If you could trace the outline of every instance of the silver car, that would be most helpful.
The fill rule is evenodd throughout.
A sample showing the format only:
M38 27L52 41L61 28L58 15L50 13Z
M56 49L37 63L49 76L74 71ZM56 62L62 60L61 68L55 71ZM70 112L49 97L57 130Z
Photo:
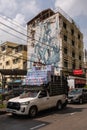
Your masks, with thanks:
M78 103L83 104L81 103L87 102L87 89L85 88L76 88L72 90L68 93L68 103Z

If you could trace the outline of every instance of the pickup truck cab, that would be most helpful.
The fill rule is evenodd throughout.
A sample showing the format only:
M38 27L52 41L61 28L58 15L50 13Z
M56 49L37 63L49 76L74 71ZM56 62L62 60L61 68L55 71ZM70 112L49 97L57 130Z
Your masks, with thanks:
M53 107L58 107L56 108L60 110L64 107L62 106L66 106L67 102L67 98L65 94L58 95L52 96L50 96L48 91L46 90L42 90L38 91L31 91L25 92L19 96L15 98L13 98L9 100L8 99L7 108L7 112L9 112L13 114L14 116L14 114L23 115L29 115L31 117L35 117L36 115L39 111L47 109Z

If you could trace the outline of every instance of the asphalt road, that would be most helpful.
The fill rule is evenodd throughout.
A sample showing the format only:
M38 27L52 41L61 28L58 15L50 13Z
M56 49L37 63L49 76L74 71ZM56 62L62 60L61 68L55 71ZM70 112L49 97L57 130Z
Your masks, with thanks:
M87 130L87 104L79 105L80 104L75 104L73 105L69 104L66 108L61 111L57 111L54 109L44 111L39 113L37 117L33 119L31 119L28 117L19 116L15 116L15 117L10 114L0 115L0 129L3 130Z

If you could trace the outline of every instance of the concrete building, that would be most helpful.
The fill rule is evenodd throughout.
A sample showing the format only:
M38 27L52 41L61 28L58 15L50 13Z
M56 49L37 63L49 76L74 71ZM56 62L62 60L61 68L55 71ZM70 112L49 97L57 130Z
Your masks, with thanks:
M7 42L2 43L0 46L0 72L2 76L4 76L5 81L9 80L14 77L16 77L17 80L17 76L21 78L18 79L21 79L23 71L22 73L22 70L26 70L27 68L27 46L25 45L23 45L7 41ZM15 70L15 72L12 71ZM20 73L19 71L20 69ZM2 78L1 79L2 81Z
M85 49L84 54L84 65L86 76L86 86L87 84L87 49Z
M55 67L55 73L59 75L61 74L66 75L73 75L73 70L82 69L84 64L83 63L84 58L83 47L84 47L83 42L83 35L80 30L79 28L73 20L67 15L62 11L54 11L50 9L46 9L41 12L31 20L27 23L28 44L28 50L27 52L28 56L28 60L30 60L30 62L28 62L28 68L32 68L32 66L37 65L51 65Z

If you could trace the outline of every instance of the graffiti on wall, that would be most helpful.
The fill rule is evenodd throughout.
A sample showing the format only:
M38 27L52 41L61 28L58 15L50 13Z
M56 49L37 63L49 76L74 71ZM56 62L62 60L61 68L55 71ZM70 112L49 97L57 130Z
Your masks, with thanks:
M33 61L40 62L46 65L51 65L57 68L58 68L58 64L60 60L60 50L58 36L58 30L59 32L58 23L58 17L55 17L55 18L47 20L47 21L42 22L38 24L35 34L35 39L38 39L35 42L34 50L34 54L31 55L31 60ZM32 62L30 66L32 66L33 63Z

